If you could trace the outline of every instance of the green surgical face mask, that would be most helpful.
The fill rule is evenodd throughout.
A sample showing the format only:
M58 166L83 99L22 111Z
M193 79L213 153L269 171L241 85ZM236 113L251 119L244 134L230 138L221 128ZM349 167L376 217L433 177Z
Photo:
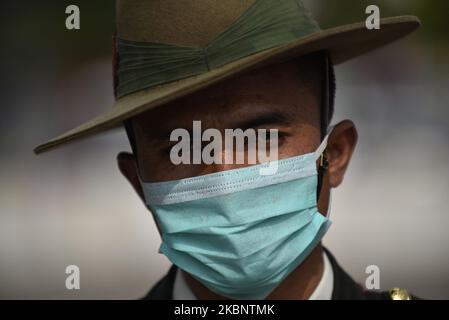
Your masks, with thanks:
M327 218L318 212L316 199L317 185L317 172L316 161L326 147L327 136L316 152L278 161L278 171L272 175L259 175L260 169L268 165L263 164L185 179L165 182L151 183L142 182L147 205L154 214L162 234L162 243L159 250L174 264L191 275L211 290L223 296L235 299L262 299L268 296L294 269L300 265L322 238L328 229L330 222Z

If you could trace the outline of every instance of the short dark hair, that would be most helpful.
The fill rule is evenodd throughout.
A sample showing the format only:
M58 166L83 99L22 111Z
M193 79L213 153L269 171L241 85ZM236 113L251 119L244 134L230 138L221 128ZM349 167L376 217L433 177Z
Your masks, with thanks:
M329 57L329 68L328 72L329 78L329 99L328 124L332 123L331 122L334 114L335 103L336 93L336 79L334 67Z
M329 125L331 123L334 113L335 100L336 92L336 83L335 72L330 55L326 50L323 55L322 63L323 69L321 77L322 81L321 88L321 97L322 99L321 104L320 121L322 140L326 136Z
M329 91L323 95L326 97L327 95L328 102L321 101L321 106L326 105L327 110L321 110L320 115L320 122L322 138L326 135L325 129L327 131L328 126L331 122L334 114L335 101L336 93L336 79L334 67L332 63L330 55L326 52L322 52L324 57L323 62L323 73L322 77L324 77L324 73L327 72L327 86L323 81L322 89L326 89ZM137 156L137 150L136 141L132 124L132 118L128 118L123 122L131 147L133 153Z

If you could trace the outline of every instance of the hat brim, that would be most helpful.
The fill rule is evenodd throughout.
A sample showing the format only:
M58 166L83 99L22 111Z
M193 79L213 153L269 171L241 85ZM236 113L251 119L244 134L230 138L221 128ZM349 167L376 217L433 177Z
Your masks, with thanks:
M368 30L363 22L340 26L318 32L281 46L266 50L230 63L206 73L144 90L131 94L117 100L112 109L85 123L63 134L36 147L33 152L39 154L72 141L90 136L122 125L123 121L138 114L199 90L242 72L248 71L254 68L295 58L315 51L326 50L330 52L334 64L339 64L353 58L397 40L411 33L420 26L420 20L415 16L399 16L380 19L380 29Z

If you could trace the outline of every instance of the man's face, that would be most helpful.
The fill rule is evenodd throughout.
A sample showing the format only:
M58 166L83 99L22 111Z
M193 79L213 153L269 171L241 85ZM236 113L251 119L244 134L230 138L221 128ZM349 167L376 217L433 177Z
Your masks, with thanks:
M241 75L156 109L148 111L132 119L132 128L134 132L137 158L128 153L120 153L118 157L119 168L132 185L143 201L145 201L140 180L147 182L156 182L180 179L223 171L249 165L250 164L186 164L174 165L171 160L170 151L175 142L170 142L170 135L173 130L183 128L189 131L193 128L193 121L201 121L202 131L211 128L218 129L223 135L224 129L277 129L279 137L278 146L278 158L282 159L313 152L320 145L320 105L321 97L320 60L316 57L310 56L305 58L260 69ZM326 151L329 165L323 176L319 199L317 205L318 211L324 215L328 214L329 195L330 188L338 186L342 181L357 140L357 133L352 122L346 120L335 126L328 140ZM275 299L283 296L283 292L291 292L297 285L301 286L301 273L316 269L318 265L312 257L320 257L319 245L305 262L297 268L298 272L292 272L268 297ZM198 281L186 274L186 281L198 297L219 299L224 297L216 295ZM235 151L222 149L219 157L224 158L226 153ZM156 225L161 233L157 220Z
M133 126L135 133L140 173L143 181L156 182L191 177L249 165L247 160L244 164L214 164L210 165L202 164L195 165L191 164L173 165L170 156L170 150L176 142L170 142L170 134L174 129L181 128L191 131L193 122L200 120L202 131L211 128L218 129L224 138L224 129L278 129L278 159L286 158L314 151L320 143L320 118L319 111L320 80L319 76L320 62L314 57L304 59L272 66L241 75L160 108L149 111L133 119ZM219 157L224 157L225 153L235 151L225 149L225 142Z
M150 110L133 118L132 122L137 150L137 159L129 154L121 153L118 158L120 169L130 182L143 200L143 194L138 175L144 182L157 182L187 178L247 166L251 164L173 164L170 157L170 150L177 142L170 141L170 135L173 130L180 128L192 131L193 121L201 121L201 131L211 128L218 129L224 138L224 129L277 129L279 137L278 142L278 159L293 157L315 151L320 143L321 59L317 56L311 55L295 60L262 68L237 76L161 107ZM336 125L329 138L326 153L329 160L329 168L323 176L323 185L318 204L319 211L325 214L328 206L329 188L338 186L342 180L357 141L357 132L352 122L346 120ZM224 158L225 153L235 151L223 149L219 157Z

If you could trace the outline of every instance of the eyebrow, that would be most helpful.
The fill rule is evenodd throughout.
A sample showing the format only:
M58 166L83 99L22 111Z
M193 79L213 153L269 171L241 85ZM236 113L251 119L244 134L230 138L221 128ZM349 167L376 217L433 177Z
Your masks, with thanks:
M232 126L236 129L238 128L244 130L252 128L256 128L271 125L287 125L291 124L291 120L283 114L279 112L268 112L256 116L250 119L245 120L238 122ZM165 130L158 135L158 140L165 140L170 137L171 133L174 129L169 130ZM192 128L183 128L188 131L189 135L191 136L193 135Z
M269 113L262 114L255 117L254 118L237 123L234 127L244 130L251 128L255 128L270 125L286 125L291 124L290 119L283 114L279 112L267 112Z

